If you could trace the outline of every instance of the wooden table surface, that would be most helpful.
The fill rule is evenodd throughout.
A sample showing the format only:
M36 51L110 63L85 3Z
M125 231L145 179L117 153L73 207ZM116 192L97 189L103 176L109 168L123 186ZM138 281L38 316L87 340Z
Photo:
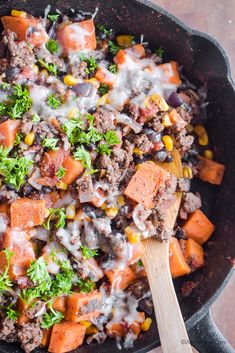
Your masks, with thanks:
M224 48L229 55L232 68L233 76L235 79L235 0L155 0L151 0L161 6L182 20L186 24L195 29L206 32L216 38ZM212 307L212 315L217 325L226 338L228 339L231 345L235 348L235 332L234 328L235 310L235 274L221 295ZM160 348L151 351L151 353L158 353L162 352Z

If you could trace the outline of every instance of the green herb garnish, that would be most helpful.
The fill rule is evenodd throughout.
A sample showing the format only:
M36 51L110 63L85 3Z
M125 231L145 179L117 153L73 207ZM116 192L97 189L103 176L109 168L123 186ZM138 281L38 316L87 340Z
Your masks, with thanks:
M51 302L49 305L48 303L48 307L50 311L44 314L43 319L41 324L41 328L45 329L49 329L51 327L55 324L59 323L64 319L64 315L60 312L53 309L52 304Z
M116 55L117 53L121 48L121 47L114 43L115 42L109 40L108 43L109 51L112 55Z
M58 150L58 147L56 147L57 143L58 143L59 139L53 138L44 138L42 142L43 147L47 148L51 150Z
M81 161L82 164L84 168L89 169L87 170L91 173L94 173L98 170L94 170L92 167L91 157L89 152L85 150L84 146L81 146L76 149L74 153L74 158L77 160Z
M17 133L16 136L14 143L14 146L16 146L20 144L22 138L22 134L21 133Z
M104 25L96 24L97 29L101 32L103 33L107 36L108 36L112 33L112 29L107 29Z
M99 153L109 155L111 154L111 150L108 144L104 143L103 143L99 145L98 144L98 149Z
M162 57L164 53L164 49L161 47L159 47L159 48L155 50L156 55L161 58L162 58Z
M42 67L43 67L49 72L55 76L57 76L57 67L56 65L52 63L48 63L44 61L44 60L40 58L38 61Z
M97 63L94 57L86 57L85 55L81 54L79 55L80 59L80 60L85 61L87 63L87 67L86 67L85 71L87 74L91 74L95 72L97 68Z
M120 140L116 132L112 130L108 130L105 134L104 137L108 144L111 145L116 145L120 143Z
M40 121L40 119L39 115L35 113L34 115L33 113L32 120L35 124L36 123Z
M98 250L96 249L94 250L89 248L85 246L81 246L82 253L83 257L87 260L93 257L98 255Z
M32 101L30 97L29 91L27 87L23 87L22 85L16 84L13 89L13 94L10 98L9 102L7 103L5 107L6 111L5 112L10 118L14 119L21 118L24 113L28 112L32 105ZM2 107L1 105L0 109L1 111Z
M106 84L101 84L99 88L98 89L98 90L101 95L102 96L109 92L109 86Z
M74 144L78 142L78 137L84 124L84 123L81 118L81 115L75 118L72 118L65 122L62 126L63 131L65 132L71 144Z
M56 221L55 226L57 228L64 228L66 221L65 209L63 208L50 208L49 211L49 215L46 221L43 225L47 230L50 230L50 223L53 219L54 220Z
M111 64L108 68L109 71L115 74L117 73L117 65L115 64Z
M10 88L10 84L6 82L2 82L0 86L1 89L4 90L8 90Z
M54 94L50 94L48 97L47 101L47 105L54 109L59 109L57 108L61 105L61 101L57 98L56 97Z
M8 248L5 249L1 251L5 254L5 255L7 263L4 271L0 276L0 291L6 291L10 289L13 285L8 274L9 269L10 265L10 261L13 254Z
M76 284L78 287L80 291L80 292L87 293L91 292L95 287L95 283L93 282L89 279L85 279L79 278L76 282Z
M57 41L53 39L49 39L47 43L46 42L46 47L49 51L52 55L53 54L57 53L59 49L59 45Z
M65 169L61 166L55 174L59 179L63 178L65 175Z
M139 267L142 267L143 265L142 261L140 260L139 259L137 263Z
M58 20L59 14L48 14L48 16L47 16L49 20L53 21L53 22Z
M13 303L11 303L11 304L7 306L5 312L6 312L6 316L10 319L14 321L16 321L18 319L19 315L19 314L16 310L12 309Z

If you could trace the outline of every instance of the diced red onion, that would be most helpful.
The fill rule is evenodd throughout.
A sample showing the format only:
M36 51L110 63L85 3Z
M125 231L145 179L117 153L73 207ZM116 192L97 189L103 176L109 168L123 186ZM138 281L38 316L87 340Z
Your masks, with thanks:
M178 96L179 95L175 92L174 92L168 97L167 101L170 106L174 108L177 108L178 107L183 103Z
M139 133L142 129L142 126L136 122L128 116L124 114L117 114L116 119L118 123L121 123L129 126L135 133Z
M78 188L79 188L79 200L81 203L90 202L94 199L94 189L92 179L90 175L83 175L79 180ZM86 186L84 191L83 185L87 185ZM80 186L81 184L81 187L79 187Z

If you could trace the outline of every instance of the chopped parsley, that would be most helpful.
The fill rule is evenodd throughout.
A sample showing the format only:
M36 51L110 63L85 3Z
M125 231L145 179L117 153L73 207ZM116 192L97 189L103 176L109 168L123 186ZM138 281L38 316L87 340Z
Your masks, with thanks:
M78 278L76 282L76 284L78 287L80 291L80 292L87 293L91 292L95 287L95 283L90 280L91 279L86 279Z
M0 114L3 115L7 115L12 119L14 119L21 118L24 113L28 112L32 105L32 100L31 100L28 88L19 84L15 84L13 88L12 96L10 96L8 100L4 103L0 103Z
M46 47L49 51L52 55L53 54L57 53L59 49L59 45L57 41L53 39L49 39L47 43L46 42Z
M63 131L65 132L71 144L74 144L78 142L78 137L84 124L84 123L81 118L81 116L77 116L79 117L69 119L69 120L65 122L62 126Z
M6 82L2 82L2 84L0 86L1 89L4 90L8 90L10 88L10 84Z
M52 221L56 221L55 226L57 228L64 228L66 222L66 218L65 209L63 208L50 208L49 211L49 215L46 221L43 225L47 230L50 230L50 222Z
M6 260L6 266L4 271L0 276L0 291L6 291L10 289L10 288L13 284L11 281L9 276L8 273L10 265L10 261L13 254L8 248L5 249L1 251L5 254Z
M46 70L52 74L52 75L57 76L57 67L56 65L52 63L48 63L44 61L44 60L40 58L38 61L40 65L46 69Z
M162 58L162 57L164 53L164 49L161 47L159 47L159 48L155 50L156 55L161 58Z
M91 74L95 72L97 68L97 63L95 58L93 57L87 57L83 54L79 54L79 56L80 60L85 62L87 63L87 67L86 67L85 71L87 74Z
M56 146L59 140L55 138L44 138L42 142L43 147L47 148L51 150L58 150L58 146L57 148Z
M65 175L65 169L61 166L58 170L55 175L60 179L64 177Z
M111 64L108 68L109 71L115 74L117 73L117 65L115 64Z
M12 309L13 303L11 303L11 304L7 306L5 312L6 312L6 316L10 319L14 321L16 321L18 319L19 315L19 314L16 310Z
M85 246L81 246L82 253L83 257L87 260L93 257L98 255L98 250L96 249L94 250L89 248Z
M143 265L142 261L140 260L139 259L137 263L139 267L142 267Z
M101 32L103 33L107 36L108 36L112 33L112 29L107 29L104 25L96 24L97 29Z
M54 94L50 94L47 99L47 105L54 109L59 109L57 108L61 105L61 101L57 98L56 97Z
M39 115L35 113L34 115L33 113L32 120L35 124L36 123L40 121L40 119Z
M14 146L16 146L20 144L22 138L22 134L21 133L17 133L16 136L14 143Z
M109 51L112 55L116 55L119 50L121 49L121 47L113 42L114 41L109 40L108 43Z
M32 167L33 161L26 157L8 157L9 149L0 146L0 175L2 175L6 184L10 184L18 190L19 190L21 186L25 181L25 177L28 175L31 165Z
M104 137L108 144L111 145L115 145L120 143L120 140L116 132L112 130L108 130L105 134Z
M64 315L59 311L53 309L52 305L52 301L48 306L50 311L45 313L43 317L43 319L41 323L41 328L45 329L49 329L51 327L55 324L59 323L64 319Z
M58 20L59 14L48 14L48 16L47 16L49 20L53 21L53 22Z
M74 158L77 160L81 161L82 164L84 168L89 169L87 170L91 173L94 173L98 171L96 169L95 171L92 167L91 157L89 152L85 150L84 146L81 146L76 149L74 153Z
M111 154L111 150L108 144L104 143L102 143L98 145L98 149L99 153L109 155Z
M98 89L99 92L102 96L109 92L109 86L106 84L101 84L99 88Z

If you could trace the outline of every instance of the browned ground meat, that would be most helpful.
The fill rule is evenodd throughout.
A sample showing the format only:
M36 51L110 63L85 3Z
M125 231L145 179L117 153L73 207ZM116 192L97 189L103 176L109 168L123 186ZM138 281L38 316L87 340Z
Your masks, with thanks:
M27 309L27 316L31 319L35 318L36 314L38 316L36 317L42 316L44 313L45 303L39 300L38 300L35 305L31 308Z
M190 179L186 178L179 178L177 182L177 186L180 191L185 192L189 191L190 187Z
M134 145L140 149L143 153L147 153L151 151L154 146L155 145L151 142L146 134L139 134L134 136L133 141Z
M40 327L40 322L34 323L29 322L22 325L23 326L19 329L18 336L18 337L21 343L22 348L24 349L26 353L29 353L36 348L41 344L42 336L42 330Z
M102 155L99 157L98 164L101 170L102 169L106 170L106 174L105 176L108 181L111 185L118 183L118 182L120 179L122 173L119 166L117 162L116 162L110 157L106 155Z
M193 136L189 135L188 134L187 130L184 128L175 136L176 144L175 143L176 148L180 151L183 156L185 152L190 149L191 145L193 144L194 138Z
M187 214L194 212L195 210L200 208L201 206L201 198L199 193L194 194L190 192L186 192L188 193L183 193L182 202L180 210L180 216L182 219L186 219L187 218Z
M145 293L149 291L149 286L148 281L146 277L140 277L142 278L137 278L129 287L129 291L138 299L139 299L144 296Z
M98 131L102 133L104 133L108 131L109 130L113 130L115 129L114 120L114 116L112 112L103 108L99 108L95 114L94 112L95 121L95 125Z
M1 327L0 332L0 340L4 340L8 342L13 342L17 341L17 332L18 330L16 326L16 321L10 319L6 317L7 318L3 318L0 323Z

